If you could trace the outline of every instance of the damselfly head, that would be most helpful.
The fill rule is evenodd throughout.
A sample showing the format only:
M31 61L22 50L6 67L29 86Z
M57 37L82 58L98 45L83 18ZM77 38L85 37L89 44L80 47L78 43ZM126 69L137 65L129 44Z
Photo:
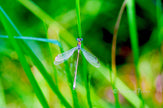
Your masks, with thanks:
M83 38L78 38L76 39L78 42L83 41Z

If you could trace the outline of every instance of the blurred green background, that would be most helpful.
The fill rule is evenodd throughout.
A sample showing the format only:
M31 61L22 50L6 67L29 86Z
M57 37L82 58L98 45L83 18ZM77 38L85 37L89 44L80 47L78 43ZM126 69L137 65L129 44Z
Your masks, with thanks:
M115 106L113 92L109 80L109 75L111 68L111 51L114 27L123 1L121 0L80 0L81 20L83 42L84 46L96 56L100 60L101 67L98 69L86 62L88 82L90 89L90 98L93 108L114 108ZM76 46L77 43L75 39L78 37L77 22L75 0L0 0L0 5L11 19L23 36L54 39L60 41L64 52ZM162 90L163 82L161 77L163 77L162 72L162 60L163 48L161 43L163 31L162 24L162 4L156 2L160 0L135 0L136 22L138 37L139 52L138 69L140 76L141 87L144 103L150 108L161 108L163 103L162 98ZM15 50L9 39L0 38L0 107L13 108L18 108L16 107L25 108L42 107L23 69L16 51ZM123 13L117 38L116 58L117 70L117 77L123 82L118 90L121 89L125 90L124 84L129 88L124 91L126 93L119 93L119 100L122 108L128 108L137 107L135 102L140 101L139 97L136 96L137 87L133 57L131 46L127 10L125 9ZM71 90L69 86L66 68L64 63L60 65L54 66L53 62L55 58L60 53L60 47L53 44L27 40L26 42L41 62L61 93L71 106L73 106L73 102ZM61 102L48 84L43 75L41 75L38 68L34 63L29 55L23 53L37 82L43 93L48 103L49 107L54 108L65 107ZM77 79L77 86L76 90L78 103L82 107L89 107L89 102L87 102L87 87L85 90L84 73L82 70L83 60L80 54ZM73 81L76 62L77 52L72 56L67 63ZM8 35L1 21L0 23L0 35ZM23 52L29 52L25 48ZM126 91L131 89L132 93ZM13 35L18 36L18 33ZM38 7L38 10L34 7Z

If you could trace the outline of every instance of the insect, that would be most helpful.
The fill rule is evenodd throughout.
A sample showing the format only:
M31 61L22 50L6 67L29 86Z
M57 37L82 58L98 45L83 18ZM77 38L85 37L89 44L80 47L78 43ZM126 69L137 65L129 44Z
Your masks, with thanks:
M75 47L63 53L58 55L59 56L56 56L54 63L56 65L57 65L64 62L64 60L66 60L71 57L76 50L78 51L77 60L75 71L75 73L73 85L73 89L77 88L76 87L76 84L77 70L79 58L80 49L82 53L86 59L89 63L96 67L99 67L100 65L98 59L93 55L85 50L86 49L81 48L81 40L82 42L83 38L77 38L78 44L77 42L77 47Z

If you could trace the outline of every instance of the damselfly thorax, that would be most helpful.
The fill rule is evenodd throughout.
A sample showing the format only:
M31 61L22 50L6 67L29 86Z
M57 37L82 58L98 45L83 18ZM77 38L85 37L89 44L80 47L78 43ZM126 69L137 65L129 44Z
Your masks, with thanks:
M77 44L78 50L82 49L81 48L81 41L84 39L80 38L77 38L78 43Z

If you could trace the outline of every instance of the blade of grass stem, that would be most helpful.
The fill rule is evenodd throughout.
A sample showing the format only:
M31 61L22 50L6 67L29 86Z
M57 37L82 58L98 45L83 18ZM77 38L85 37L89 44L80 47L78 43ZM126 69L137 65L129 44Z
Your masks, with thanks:
M135 17L136 19L135 14L135 9L134 2L135 4L134 0L128 0L127 3L127 9L128 19L129 27L130 35L131 45L133 52L134 61L136 74L138 89L140 89L140 92L139 90L138 94L142 102L142 108L144 105L144 101L141 93L140 84L141 83L140 80L140 76L138 71L138 67L139 53L138 43L138 39L137 39L138 37L136 29L136 22Z
M77 19L77 23L79 36L81 39L82 35L81 23L80 12L80 0L76 0L76 9Z
M15 39L30 40L35 41L45 42L54 44L59 46L60 45L58 41L56 40L43 38L32 37L26 36L14 36ZM0 38L10 38L6 35L0 35Z
M20 46L25 53L31 57L31 59L33 62L35 66L36 66L43 76L52 90L57 96L65 107L70 108L72 107L70 105L60 92L59 90L54 83L53 80L46 70L45 68L39 59L34 53L30 47L23 41L18 41L20 45ZM8 23L13 23L11 24L14 29L14 31L16 27L12 21ZM21 36L23 35L19 32L16 33L20 36ZM9 18L7 14L4 14L6 15L4 16Z
M89 76L87 79L87 75L89 75L87 72L86 60L84 56L85 55L82 55L83 67L84 78L85 86L87 94L87 101L90 108L92 108L91 98L90 95L89 82L89 78L88 80ZM80 38L82 38L82 31L81 24L80 9L80 0L76 0L76 8L77 22L79 37ZM81 46L83 49L84 44L83 46L83 42Z
M141 103L140 99L136 96L134 92L129 89L117 76L116 81L117 79L115 86L116 86L118 90L122 88L126 88L124 89L123 89L119 92L135 107L139 107ZM71 34L58 23L55 21L51 18L47 17L46 18L50 18L48 19L46 19L45 22L46 24L50 24L47 22L50 22L51 20L52 19L52 23L54 22L55 26L56 27L61 31L60 33L61 35L60 34L61 37L59 38L63 40L67 43L66 44L72 47L74 47L76 44L75 39L72 34ZM31 8L34 6L31 1L27 0L19 0L19 2L27 8L40 19L44 21L45 18L44 18L44 16L37 15L39 14L37 12L44 13L45 13L44 11L40 10L39 11L37 10L36 13L34 9L36 8ZM96 69L98 70L100 74L102 74L104 78L108 80L108 82L110 82L110 78L109 80L108 77L110 75L107 75L109 68L104 66L105 65L101 63L103 62L100 62L101 66L100 64L100 68ZM130 95L127 94L129 93L125 93L122 91L126 91L125 90L130 92ZM31 2L30 5L26 5L25 2ZM148 108L148 107L146 104L145 106ZM83 48L87 49L89 51L86 47Z
M24 55L16 41L13 36L12 31L11 33L9 28L8 30L8 23L5 19L4 17L4 13L5 13L3 9L0 7L1 12L0 13L0 17L5 28L5 29L7 32L9 36L9 38L17 53L21 64L31 84L35 92L38 99L44 108L49 108L49 106L40 88L35 79L29 66L26 60Z
M112 71L114 75L114 79L111 75L110 77L113 91L117 91L117 92L113 92L114 95L116 108L119 108L120 106L120 105L118 97L118 93L117 88L115 86L116 72L117 74L116 69L116 43L118 31L122 15L126 5L127 0L124 0L123 4L122 5L117 19L114 29L113 37L112 48L112 56L111 54L112 58L111 56L112 60Z

